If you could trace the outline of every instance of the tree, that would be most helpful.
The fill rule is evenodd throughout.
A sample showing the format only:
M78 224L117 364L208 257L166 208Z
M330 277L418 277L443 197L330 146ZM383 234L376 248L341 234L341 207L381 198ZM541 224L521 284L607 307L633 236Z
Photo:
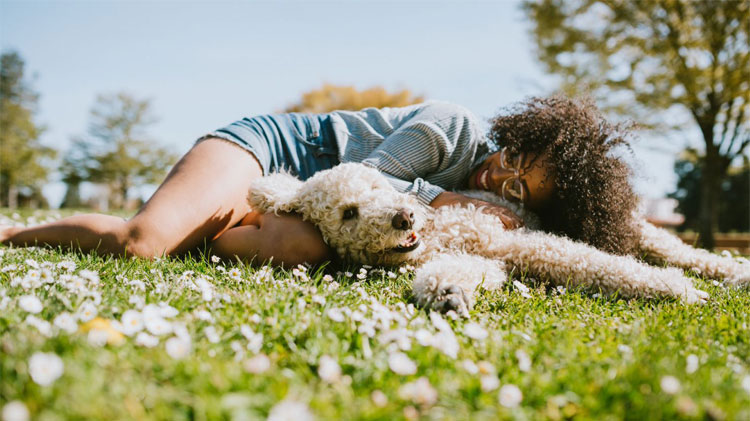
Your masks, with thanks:
M671 118L664 111L687 110L693 123L700 130L705 148L700 181L701 200L699 221L702 244L710 249L714 244L713 234L718 226L720 185L727 178L731 163L743 155L750 142L750 1L645 0L641 1L619 0L604 2L596 0L542 0L535 2L527 0L523 5L532 21L532 33L538 47L538 57L548 71L561 76L564 91L574 93L585 87L608 109L625 113L647 124L665 127L655 122Z
M381 87L375 87L361 91L351 86L338 86L325 83L321 89L311 91L303 94L301 101L286 108L283 112L296 112L323 113L338 110L358 110L368 107L399 107L423 102L424 98L420 96L414 97L409 90L404 90L391 94Z
M35 123L33 119L37 104L38 96L24 79L24 60L15 52L7 52L0 55L0 206L4 205L13 208L17 207L20 193L27 197L38 196L42 185L47 180L49 169L45 164L55 157L54 149L42 145L38 140L44 128Z
M74 189L83 181L102 183L108 186L110 191L110 203L112 207L121 208L125 205L129 191L132 187L161 181L168 168L175 162L177 157L166 148L155 146L155 142L149 139L146 133L146 128L155 122L148 100L138 100L125 93L120 93L115 95L99 96L91 110L88 136L73 139L73 146L65 157L66 166L63 172L63 179L67 181L69 190ZM74 192L70 192L71 202L75 199Z
M719 214L718 229L723 232L735 231L746 232L750 229L750 179L750 161L746 157L740 165L734 165L730 167L727 178L721 185L721 189L719 193ZM675 163L675 171L678 176L677 189L668 196L678 200L678 206L677 210L685 216L685 221L677 230L696 230L700 227L698 217L702 200L700 186L701 175L703 164L703 156L694 149L686 149Z

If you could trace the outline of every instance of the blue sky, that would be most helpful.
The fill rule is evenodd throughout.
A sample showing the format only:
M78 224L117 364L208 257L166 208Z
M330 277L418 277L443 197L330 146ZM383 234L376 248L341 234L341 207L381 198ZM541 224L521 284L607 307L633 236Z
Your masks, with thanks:
M41 141L65 149L71 136L85 133L89 110L97 94L125 91L141 98L150 98L159 121L150 132L153 138L181 153L187 151L195 137L244 116L275 112L298 100L301 94L326 82L364 88L380 85L392 90L407 88L430 99L440 99L462 104L483 118L490 118L500 107L528 96L549 92L555 85L535 61L527 23L516 1L474 2L385 2L349 1L345 2L169 1L0 1L0 47L19 51L33 77L33 87L41 94L38 121L49 127ZM635 183L644 195L659 196L673 188L672 157L636 147L641 178ZM52 183L45 191L54 205L65 191L60 183Z

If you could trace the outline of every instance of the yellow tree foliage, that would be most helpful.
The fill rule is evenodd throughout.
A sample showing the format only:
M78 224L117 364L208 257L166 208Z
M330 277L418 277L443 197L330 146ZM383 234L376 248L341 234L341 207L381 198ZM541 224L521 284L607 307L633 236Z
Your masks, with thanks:
M351 86L339 86L325 83L322 88L308 92L303 94L301 101L286 108L284 112L324 113L336 110L358 110L370 107L380 108L385 107L400 107L423 102L424 98L420 96L415 96L408 90L403 90L393 93L388 93L383 87L374 87L360 91Z

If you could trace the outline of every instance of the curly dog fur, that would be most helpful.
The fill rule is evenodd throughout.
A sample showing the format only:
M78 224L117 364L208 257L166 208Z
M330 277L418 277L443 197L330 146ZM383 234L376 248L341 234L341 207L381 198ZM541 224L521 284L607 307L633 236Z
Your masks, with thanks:
M397 192L376 169L360 164L347 163L318 173L304 182L284 173L273 174L256 180L251 187L248 200L254 209L264 212L296 212L319 228L326 242L345 262L376 265L395 265L410 263L417 265L413 289L418 304L442 311L454 310L465 316L472 306L474 293L480 286L487 289L500 288L506 280L509 268L525 271L531 276L564 285L579 286L627 297L673 297L690 304L706 302L709 294L695 288L680 268L651 266L631 256L613 255L579 242L532 229L540 225L535 217L512 204L502 203L514 208L527 223L527 228L507 231L498 219L473 207L450 206L433 209L419 204L413 196ZM655 262L690 269L709 277L722 279L730 285L748 285L750 281L750 265L687 246L666 232L645 222L640 222L640 251ZM498 202L497 196L480 192L463 192L484 200Z

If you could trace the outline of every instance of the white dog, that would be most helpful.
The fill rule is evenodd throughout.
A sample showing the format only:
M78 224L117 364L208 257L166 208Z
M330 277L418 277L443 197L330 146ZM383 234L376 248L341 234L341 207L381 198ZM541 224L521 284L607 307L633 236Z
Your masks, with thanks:
M708 299L708 294L696 288L680 269L650 266L632 257L612 255L581 243L528 228L538 226L535 217L509 203L525 220L527 228L507 231L498 219L475 208L451 206L434 209L419 204L413 196L397 192L376 169L360 164L348 163L320 172L304 182L284 173L273 174L254 181L249 194L250 205L256 210L263 212L296 212L319 228L325 240L345 262L375 265L397 265L408 262L417 266L413 288L417 304L443 311L454 310L466 316L473 303L473 295L479 286L488 289L499 288L507 279L507 269L515 268L532 276L563 285L588 287L605 293L631 297L675 297L687 303L701 303ZM750 283L750 265L689 247L665 231L643 222L641 245L644 252L656 262L679 266L713 278L721 278L731 286ZM474 191L485 201L498 201L497 196Z

